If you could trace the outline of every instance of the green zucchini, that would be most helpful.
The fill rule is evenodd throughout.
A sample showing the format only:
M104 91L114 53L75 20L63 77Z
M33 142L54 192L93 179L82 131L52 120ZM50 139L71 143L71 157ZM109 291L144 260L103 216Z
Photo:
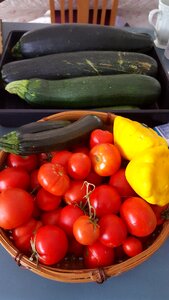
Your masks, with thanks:
M130 73L143 74L153 76L157 76L157 64L156 60L146 54L130 52L110 51L79 51L81 52L61 53L53 54L44 56L27 59L19 60L7 63L3 66L1 72L2 78L5 82L9 82L17 80L34 78L49 79L58 79L78 77L85 76L90 76L114 74L121 74Z
M108 75L92 76L58 80L53 80L35 79L15 81L7 84L5 88L9 93L16 94L27 102L32 106L40 107L67 108L90 108L95 107L127 105L132 106L147 107L155 103L158 99L161 93L161 86L158 80L152 77L146 75L126 74L122 74L118 75Z
M33 133L27 133L23 132L20 128L5 135L0 138L0 149L7 152L12 153L23 155L27 155L44 152L48 152L56 150L67 149L72 145L83 140L88 137L91 131L97 128L102 128L103 124L102 120L98 117L94 115L90 115L85 116L74 122L67 125L67 126L60 128L46 130Z
M56 120L54 121L38 122L34 122L23 125L19 127L6 127L2 125L0 125L0 131L3 135L15 130L19 131L21 133L35 133L50 130L63 127L68 125L69 123L70 125L70 121L66 120Z
M24 33L13 49L13 55L18 55L22 54L23 57L33 57L56 53L90 50L110 50L123 51L140 52L145 53L153 48L153 40L151 35L142 33L134 33L122 28L108 26L89 24L77 24L59 24L48 25L45 27L39 29L35 29Z

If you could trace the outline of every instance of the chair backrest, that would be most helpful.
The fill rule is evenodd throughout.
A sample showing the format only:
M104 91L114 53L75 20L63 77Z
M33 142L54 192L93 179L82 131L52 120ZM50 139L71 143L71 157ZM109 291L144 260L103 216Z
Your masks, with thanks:
M102 0L102 3L98 0L92 0L94 1L86 0L77 0L75 1L71 0L67 0L65 5L65 0L61 0L57 1L60 3L60 7L58 10L55 6L55 1L53 0L49 0L49 5L51 17L51 23L88 23L106 25L115 25L118 7L118 0L112 0L111 6L109 5L108 7L108 1L110 4L110 0Z

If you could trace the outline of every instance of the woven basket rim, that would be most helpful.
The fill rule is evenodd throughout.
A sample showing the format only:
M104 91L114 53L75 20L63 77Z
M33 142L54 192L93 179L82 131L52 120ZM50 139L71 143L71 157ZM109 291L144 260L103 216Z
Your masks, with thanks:
M74 270L57 268L45 266L40 264L37 265L36 262L31 261L27 256L20 253L7 236L4 230L0 228L0 243L6 250L15 260L18 265L23 267L41 276L49 279L58 281L63 282L76 283L91 282L95 282L102 283L108 278L119 275L134 268L140 264L145 261L157 251L163 244L167 239L169 235L169 221L165 221L162 227L161 231L153 243L146 249L136 256L128 259L122 262L107 267L96 269L78 269ZM89 114L93 114L99 116L105 123L112 124L114 119L116 115L108 113L92 111L80 111L67 111L59 113L54 114L43 118L38 121L44 121L54 119L64 119L75 120L80 117ZM4 160L7 154L2 151L0 153L0 161Z

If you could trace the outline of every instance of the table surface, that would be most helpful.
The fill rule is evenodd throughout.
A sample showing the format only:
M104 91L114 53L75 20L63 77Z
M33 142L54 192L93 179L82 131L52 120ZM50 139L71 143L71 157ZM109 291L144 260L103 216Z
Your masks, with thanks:
M37 299L60 300L66 299L73 300L79 299L86 300L94 299L119 300L150 300L169 299L169 265L168 261L169 253L169 240L167 240L155 254L154 254L146 261L132 270L115 277L109 279L101 285L94 283L77 284L73 283L64 283L46 279L35 274L30 271L17 266L12 257L7 252L0 244L0 300L33 300ZM39 24L3 23L3 42L11 30L29 30L36 27L36 28L46 26L46 24ZM163 50L158 49L159 53L163 58ZM168 61L166 61L166 66L168 69Z

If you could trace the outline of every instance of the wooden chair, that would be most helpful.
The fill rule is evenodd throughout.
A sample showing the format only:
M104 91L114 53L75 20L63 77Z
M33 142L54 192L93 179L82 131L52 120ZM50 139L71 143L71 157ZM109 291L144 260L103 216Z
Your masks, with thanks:
M107 9L107 0L102 0L102 6L98 8L98 0L93 0L93 5L91 9L90 4L91 0L76 0L76 8L73 7L73 0L68 0L68 6L66 10L65 7L65 2L64 0L60 0L60 10L56 10L54 0L49 0L49 6L51 17L51 23L88 23L106 25L115 25L118 7L118 0L112 0L112 7L109 9Z

